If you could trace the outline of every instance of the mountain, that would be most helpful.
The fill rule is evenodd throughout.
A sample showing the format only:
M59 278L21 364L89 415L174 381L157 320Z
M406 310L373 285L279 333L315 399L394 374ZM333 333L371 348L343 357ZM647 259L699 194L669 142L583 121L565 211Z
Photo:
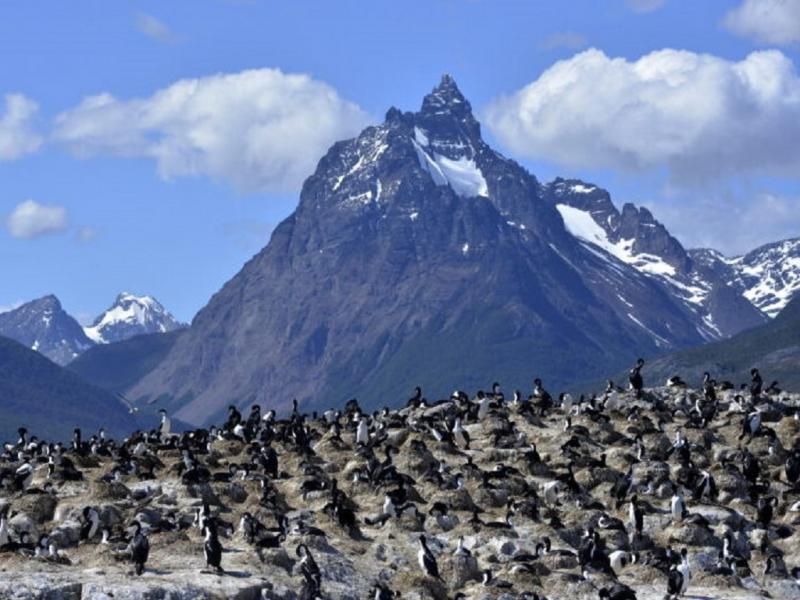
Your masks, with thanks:
M86 335L78 322L64 311L58 299L51 294L42 298L26 303L15 309L0 314L0 335L13 339L31 349L39 352L57 364L65 365L94 344Z
M133 399L169 404L180 419L205 424L220 416L231 402L244 406L255 401L284 410L295 396L308 410L337 404L355 395L368 407L402 403L409 396L408 381L414 381L433 394L449 394L454 386L486 387L494 380L527 389L538 373L553 390L582 377L604 374L638 357L696 345L717 334L696 309L646 272L584 242L568 230L549 189L517 163L500 155L484 142L470 106L451 77L445 76L415 114L391 108L382 124L366 128L357 138L335 143L303 185L297 210L275 229L268 244L213 296L160 364L131 389Z
M780 313L793 297L797 296L800 291L800 237L764 245L742 256L731 258L727 258L714 250L706 249L691 250L690 254L695 262L712 277L718 278L737 291L766 314L773 317Z
M84 429L85 437L103 427L111 434L117 436L128 435L138 427L125 405L108 392L85 382L77 375L60 367L38 353L15 341L5 337L0 337L0 440L16 441L17 427L26 426L32 435L65 441L71 439L73 427L79 426Z
M97 345L89 349L67 365L67 369L76 373L86 381L110 391L124 394L138 381L153 369L167 354L183 331L179 329L170 332L139 335L117 342Z
M85 333L92 341L100 344L121 341L138 335L156 333L165 333L184 327L154 298L150 296L137 296L124 292L118 295L112 306L96 318L92 326L83 328Z
M702 379L703 372L708 371L719 381L727 379L735 383L749 382L751 367L758 367L767 385L776 379L783 388L793 391L800 389L800 298L795 298L770 322L740 333L728 339L660 357L647 363L643 372L648 385L662 384L670 376L678 374L691 385L697 385Z
M546 195L559 211L568 230L583 244L594 251L601 252L619 267L630 266L659 284L687 310L696 315L699 329L707 340L724 338L764 322L768 319L762 311L764 303L756 302L743 284L738 283L732 267L726 269L737 260L727 261L718 252L713 255L720 266L708 267L708 259L699 253L686 250L646 208L626 203L619 212L606 190L579 180L567 180L558 178L546 186ZM751 271L750 285L754 288L764 283L760 272ZM800 288L800 259L793 273Z

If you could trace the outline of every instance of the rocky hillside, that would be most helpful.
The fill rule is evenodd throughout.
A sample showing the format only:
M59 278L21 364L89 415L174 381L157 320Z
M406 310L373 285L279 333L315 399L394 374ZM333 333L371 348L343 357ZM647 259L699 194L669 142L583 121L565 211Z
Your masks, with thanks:
M537 178L487 145L467 100L447 75L414 113L391 108L382 124L365 129L357 138L334 144L304 184L296 211L276 228L268 245L214 296L162 362L130 391L137 401L164 404L183 419L200 425L221 417L230 401L243 407L254 401L285 411L294 396L308 409L340 404L355 395L369 408L402 400L409 375L442 393L459 385L478 386L488 377L521 383L528 381L532 364L559 386L593 374L599 377L644 355L697 345L720 334L703 322L703 315L646 274L584 244L566 228L564 220ZM748 316L755 310L743 301Z
M800 460L797 394L738 398L717 388L715 401L692 389L647 389L638 400L632 393L610 391L582 404L570 398L552 408L543 391L518 403L490 394L482 400L461 394L434 404L360 416L356 402L318 418L296 415L287 420L262 419L258 413L245 427L233 416L219 432L137 434L122 442L93 440L55 455L51 476L40 446L23 444L2 455L3 492L0 502L0 542L0 597L19 599L281 598L363 599L401 597L405 599L597 599L602 589L631 590L638 600L664 598L670 565L681 565L688 578L686 597L721 599L798 598L800 587L787 573L800 565L797 502L800 497L791 461ZM150 546L142 576L132 575L128 537L134 533L138 522ZM418 563L419 538L423 535L441 579L424 574ZM204 533L221 544L220 572L210 568L204 555ZM741 420L755 405L762 423L741 439ZM10 479L4 474L31 471L33 477ZM630 511L642 512L640 527ZM29 540L42 547L37 558ZM681 497L686 510L674 509Z

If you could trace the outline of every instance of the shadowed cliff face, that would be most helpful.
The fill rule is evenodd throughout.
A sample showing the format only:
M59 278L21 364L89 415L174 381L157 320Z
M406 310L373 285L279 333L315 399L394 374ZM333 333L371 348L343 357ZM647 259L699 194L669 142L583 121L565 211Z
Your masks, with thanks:
M329 407L356 395L367 406L395 405L409 396L409 376L444 395L457 385L488 386L494 378L527 389L533 376L546 374L553 387L604 374L640 355L697 344L704 339L697 316L659 284L628 265L584 245L566 230L561 216L535 177L485 144L469 104L450 77L444 77L415 114L390 109L383 124L365 129L357 138L334 144L304 184L296 211L276 228L268 245L213 297L161 364L132 389L131 397L170 406L180 418L195 423L209 422L231 403L246 405L254 401L283 410L295 396L308 408Z

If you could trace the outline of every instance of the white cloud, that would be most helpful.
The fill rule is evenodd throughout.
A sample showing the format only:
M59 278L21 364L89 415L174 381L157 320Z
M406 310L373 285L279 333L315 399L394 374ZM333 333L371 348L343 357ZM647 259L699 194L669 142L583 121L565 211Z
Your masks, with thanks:
M666 0L625 0L625 1L629 8L635 12L642 13L647 13L655 11L661 8L666 2Z
M319 158L333 142L353 135L369 122L367 114L355 104L342 99L332 87L305 75L287 74L275 69L260 69L179 81L143 99L120 100L106 93L85 98L78 106L57 116L54 136L75 154L84 157L102 154L154 158L162 178L205 175L231 182L239 189L254 191L296 191L303 180L311 174Z
M740 5L726 14L722 22L727 29L738 35L749 38L761 43L784 45L800 42L800 0L744 0Z
M96 231L91 227L87 226L83 226L78 229L75 234L76 238L79 242L88 242L92 240L96 237Z
M67 210L63 207L52 205L43 205L29 199L17 205L10 215L6 218L6 225L9 232L13 237L21 239L30 239L62 231L68 227Z
M38 110L37 103L20 94L6 94L5 99L5 108L0 113L0 160L12 160L36 151L42 143L42 137L34 130L33 121Z
M140 32L156 40L167 43L173 43L179 38L172 32L168 26L154 16L144 13L138 13L135 18L135 26Z
M790 59L777 50L754 52L738 63L713 56L667 49L648 54L635 61L609 57L599 50L591 49L554 64L535 81L510 96L495 100L483 114L487 126L509 150L518 154L579 168L613 168L635 171L667 168L674 182L695 184L739 173L766 173L798 177L800 168L800 82Z
M564 48L574 50L586 46L587 40L584 35L570 31L552 33L540 42L540 47L544 49L553 49Z

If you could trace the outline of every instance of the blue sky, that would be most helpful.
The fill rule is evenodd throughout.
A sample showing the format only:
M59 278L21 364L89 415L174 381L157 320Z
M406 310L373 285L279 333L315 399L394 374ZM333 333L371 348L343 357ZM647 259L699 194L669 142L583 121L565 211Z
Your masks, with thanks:
M270 1L19 2L0 6L0 308L54 292L68 311L85 321L102 311L121 290L154 295L178 317L186 321L268 240L271 229L295 208L300 182L331 142L381 118L390 105L413 111L444 72L452 73L482 121L486 140L546 181L558 175L586 178L610 190L616 203L646 204L686 245L712 244L730 254L800 232L800 161L794 135L800 119L800 85L797 78L800 2L769 0L694 1L624 0L561 1L431 0L411 2ZM633 97L637 107L617 110Z

